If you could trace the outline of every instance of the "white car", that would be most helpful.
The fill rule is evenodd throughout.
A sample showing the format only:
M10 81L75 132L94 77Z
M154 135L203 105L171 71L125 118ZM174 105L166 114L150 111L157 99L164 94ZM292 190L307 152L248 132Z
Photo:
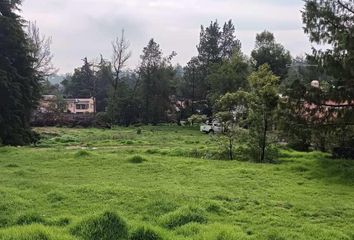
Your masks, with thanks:
M200 130L201 132L209 134L210 133L221 133L223 130L222 124L218 121L211 121L213 122L208 121L200 126Z

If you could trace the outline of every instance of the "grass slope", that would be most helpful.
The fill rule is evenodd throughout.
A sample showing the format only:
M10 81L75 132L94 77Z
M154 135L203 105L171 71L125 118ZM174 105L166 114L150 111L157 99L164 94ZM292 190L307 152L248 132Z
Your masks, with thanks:
M112 130L44 128L36 129L46 137L38 147L0 147L0 240L18 239L22 240L61 239L80 239L73 231L83 220L107 211L116 212L126 220L132 239L265 239L269 240L290 239L337 239L354 240L354 162L345 160L333 160L321 153L302 153L283 150L279 164L268 165L256 164L246 162L211 160L217 147L209 137L191 128L161 126L159 127L142 127L142 134L137 134L137 128L119 128Z

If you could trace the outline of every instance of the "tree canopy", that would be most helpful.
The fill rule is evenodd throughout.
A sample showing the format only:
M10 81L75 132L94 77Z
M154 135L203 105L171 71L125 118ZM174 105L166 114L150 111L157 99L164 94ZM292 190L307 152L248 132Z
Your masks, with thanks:
M285 49L282 45L276 42L274 34L268 31L264 31L256 36L256 41L255 48L252 52L251 55L254 61L255 68L257 68L264 64L268 64L274 74L278 76L282 79L286 76L287 70L287 65L291 63L291 57L290 52Z

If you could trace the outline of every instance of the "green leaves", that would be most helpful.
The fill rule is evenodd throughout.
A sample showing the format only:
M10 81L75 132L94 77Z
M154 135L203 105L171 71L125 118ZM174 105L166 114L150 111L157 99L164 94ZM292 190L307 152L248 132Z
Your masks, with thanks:
M291 63L291 59L290 52L285 49L282 45L276 42L273 33L265 31L257 35L256 40L256 48L252 51L251 55L254 61L255 68L258 68L264 64L268 64L275 75L279 76L283 79L287 73L287 65Z

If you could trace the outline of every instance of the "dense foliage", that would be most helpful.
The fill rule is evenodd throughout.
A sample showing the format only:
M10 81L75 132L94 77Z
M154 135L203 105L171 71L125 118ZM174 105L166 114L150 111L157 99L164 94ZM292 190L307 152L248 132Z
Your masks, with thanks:
M16 13L19 7L20 1L1 1L0 4L0 143L14 145L22 145L30 143L32 138L29 123L32 112L35 108L40 95L40 80L36 71L33 66L37 59L31 57L31 53L29 41L23 29L23 19Z

